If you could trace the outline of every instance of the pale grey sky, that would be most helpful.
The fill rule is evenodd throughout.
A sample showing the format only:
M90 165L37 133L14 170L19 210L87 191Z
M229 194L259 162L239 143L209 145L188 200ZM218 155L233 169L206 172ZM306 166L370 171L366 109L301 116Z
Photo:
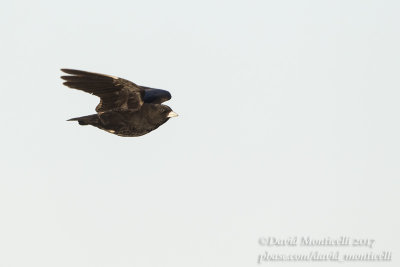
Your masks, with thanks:
M0 109L2 116L0 199L0 267L14 267L183 266L257 266L258 255L266 251L283 253L309 251L314 249L262 247L257 243L260 237L291 237L295 236L372 238L376 240L373 248L333 248L342 252L370 252L393 251L393 260L389 263L373 263L373 266L398 266L399 248L399 139L400 3L396 1L175 1L6 1L0 11L2 93ZM139 138L121 138L91 127L83 127L65 120L73 117L92 114L98 101L96 97L62 86L59 68L81 69L119 76L139 84L170 90L173 98L168 103L180 116L169 121L154 132ZM310 265L331 266L338 264L326 262ZM288 262L276 265L302 265ZM351 263L355 267L371 264Z

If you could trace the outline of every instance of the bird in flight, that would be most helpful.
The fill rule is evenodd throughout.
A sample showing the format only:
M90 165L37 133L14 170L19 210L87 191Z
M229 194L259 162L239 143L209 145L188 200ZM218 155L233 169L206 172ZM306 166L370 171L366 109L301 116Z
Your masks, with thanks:
M60 70L70 75L60 77L65 81L63 84L71 88L76 89L98 96L100 101L96 108L96 114L89 115L70 119L67 121L77 121L81 125L91 125L98 128L119 136L130 137L142 136L156 129L173 117L179 116L168 106L161 103L171 99L171 94L165 90L136 85L136 84L130 81L114 76L71 69L62 69Z

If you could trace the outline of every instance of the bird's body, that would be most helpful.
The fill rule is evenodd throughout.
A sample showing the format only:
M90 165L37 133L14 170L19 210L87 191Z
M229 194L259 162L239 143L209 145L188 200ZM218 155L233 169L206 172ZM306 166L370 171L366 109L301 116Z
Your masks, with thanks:
M159 104L150 104L144 103L141 109L137 110L108 111L82 117L70 119L69 121L78 121L80 125L91 125L98 128L117 135L127 137L132 137L144 135L153 130L154 130L169 120L168 113L172 112L168 106Z
M112 76L70 69L61 69L66 73L73 75L60 77L65 80L64 85L93 94L100 97L100 102L96 108L96 114L70 119L69 121L78 121L80 125L90 125L114 134L127 137L140 136L148 133L154 130L163 124L171 118L177 115L171 108L165 105L161 104L171 98L170 92L164 90L141 86L135 84L124 79Z

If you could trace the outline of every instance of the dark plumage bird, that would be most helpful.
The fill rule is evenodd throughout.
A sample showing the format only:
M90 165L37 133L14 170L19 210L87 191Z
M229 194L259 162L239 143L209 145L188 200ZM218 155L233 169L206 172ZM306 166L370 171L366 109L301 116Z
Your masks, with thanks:
M161 104L171 98L171 94L167 90L158 89L137 85L127 80L113 76L71 69L60 69L64 72L71 75L60 77L66 81L63 84L71 88L77 89L100 97L100 102L96 108L96 114L70 119L69 121L78 121L80 125L90 125L114 134L127 137L140 136L148 133L154 130L166 122L172 117L178 116L169 106Z

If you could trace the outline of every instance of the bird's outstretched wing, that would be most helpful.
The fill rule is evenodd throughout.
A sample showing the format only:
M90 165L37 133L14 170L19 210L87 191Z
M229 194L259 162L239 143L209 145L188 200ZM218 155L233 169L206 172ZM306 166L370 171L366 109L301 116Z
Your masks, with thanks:
M139 110L143 104L144 100L145 90L141 87L127 80L118 77L72 69L60 69L66 73L71 75L60 77L66 81L63 84L71 88L77 89L100 97L100 102L96 108L97 112L124 110Z

